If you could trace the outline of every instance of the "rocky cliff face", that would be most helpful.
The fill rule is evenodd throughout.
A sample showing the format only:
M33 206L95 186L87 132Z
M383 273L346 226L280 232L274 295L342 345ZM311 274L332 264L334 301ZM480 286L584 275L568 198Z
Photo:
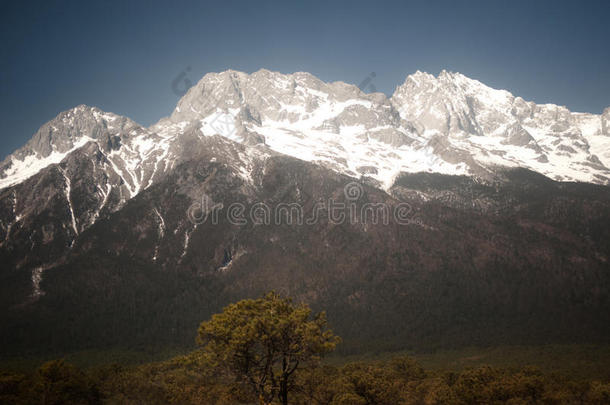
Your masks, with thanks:
M70 350L91 345L190 344L197 323L230 301L274 289L328 310L331 321L356 351L365 346L397 348L444 345L581 341L603 341L609 335L604 317L610 308L608 257L610 194L607 179L609 109L601 115L572 113L558 106L539 106L457 74L443 72L437 77L422 73L411 75L392 97L364 93L347 83L325 83L306 73L286 75L263 70L250 75L232 71L207 75L182 98L173 114L147 129L126 118L81 105L44 125L27 145L5 160L0 171L0 321L4 325L0 338L7 353L32 350ZM346 216L338 221L328 204L339 204ZM557 182L541 174L558 179L583 180L591 183Z

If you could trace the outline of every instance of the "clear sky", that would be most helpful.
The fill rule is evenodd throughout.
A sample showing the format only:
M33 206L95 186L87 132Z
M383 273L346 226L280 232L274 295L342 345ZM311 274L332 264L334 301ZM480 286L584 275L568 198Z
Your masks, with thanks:
M62 111L84 103L127 116L147 126L171 112L179 98L170 85L180 74L194 83L207 72L231 69L252 72L262 68L283 72L307 71L326 81L340 80L358 85L375 71L371 84L378 90L390 94L411 73L420 70L436 74L443 69L460 72L496 88L506 89L529 100L565 105L572 110L599 113L610 104L610 1L384 1L263 1L102 1L2 1L0 7L1 54L0 77L0 159L24 144L42 124Z

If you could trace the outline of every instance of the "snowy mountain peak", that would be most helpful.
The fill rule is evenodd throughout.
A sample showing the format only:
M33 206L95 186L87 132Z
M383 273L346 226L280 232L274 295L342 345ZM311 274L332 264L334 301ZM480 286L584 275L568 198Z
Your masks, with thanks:
M154 125L151 130L175 137L183 128L199 125L202 136L222 135L232 140L250 145L263 145L275 151L318 163L349 175L358 177L366 173L381 185L389 187L393 179L404 166L401 161L407 158L393 153L389 156L382 156L383 151L413 143L415 134L412 127L401 119L387 97L380 93L365 94L356 86L340 82L326 83L308 73L302 72L284 74L267 70L260 70L251 74L231 71L206 75L181 99L171 116Z
M591 114L571 113L567 108L551 104L539 105L514 96L508 91L494 89L461 74L442 71L437 77L421 72L408 76L404 84L398 87L392 97L392 102L402 118L413 124L416 129L426 137L442 141L444 154L447 159L465 161L463 155L472 160L468 165L470 173L480 171L478 167L488 167L492 165L525 167L549 176L557 180L579 180L606 184L610 178L609 142L603 137L606 133L604 116Z
M277 111L281 110L283 106L294 106L285 110L301 109L306 112L310 112L327 99L334 99L342 101L358 96L360 92L356 86L339 83L325 83L308 73L300 72L289 74L284 74L262 69L251 74L233 71L206 74L196 85L191 88L179 102L170 119L174 122L187 121L207 117L218 109L226 110L231 109L243 109L255 110L276 118L280 115Z
M114 166L111 170L125 177L122 181L129 190L128 195L134 195L141 187L141 181L137 178L145 173L145 163L152 150L162 144L158 136L128 118L103 111L96 107L81 105L60 113L53 119L42 126L25 146L6 158L0 166L0 188L4 188L24 181L48 166L59 163L72 153L90 143L97 144L99 151L109 158L108 163Z
M54 153L64 154L87 141L93 140L105 143L110 142L114 136L124 140L142 133L143 128L128 118L113 113L105 112L96 107L92 107L84 105L80 105L74 108L60 113L53 119L42 126L25 146L14 153L11 158L20 159L33 154L42 158L46 158Z
M492 177L497 166L525 167L559 180L574 180L607 184L610 178L610 107L601 115L572 113L567 108L550 104L538 105L455 72L441 71L437 76L419 71L408 76L389 99L381 93L364 94L357 86L340 82L327 83L306 72L287 74L262 69L251 74L232 70L207 74L181 98L172 114L147 129L126 118L88 106L80 106L60 114L43 126L25 146L7 158L0 168L0 188L16 184L89 142L97 144L125 185L126 196L133 196L150 185L183 158L183 135L205 137L216 135L263 150L271 150L320 164L347 175L366 178L380 187L389 189L399 173L422 171Z
M129 119L112 113L105 112L97 108L84 105L80 105L69 110L62 112L41 127L26 145L9 156L0 165L0 188L21 182L49 165L58 163L70 153L92 141L98 142L104 149L109 150L120 144L122 139L140 134L144 129Z

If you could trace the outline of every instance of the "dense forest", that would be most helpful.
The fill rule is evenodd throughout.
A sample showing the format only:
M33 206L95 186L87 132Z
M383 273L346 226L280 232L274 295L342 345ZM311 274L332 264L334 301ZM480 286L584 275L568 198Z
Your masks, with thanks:
M543 371L532 367L496 367L481 365L460 370L426 369L414 358L404 355L396 355L377 360L321 359L341 344L341 339L330 330L323 312L314 314L308 306L271 293L257 299L243 300L231 305L201 324L197 332L198 349L165 361L129 365L116 363L80 368L62 359L48 361L31 371L0 371L0 404L250 404L325 404L329 405L410 404L610 404L610 381L606 378L587 378Z
M290 404L330 404L334 405L381 404L527 404L610 404L610 382L574 380L557 375L549 375L533 368L505 369L483 366L458 372L426 370L411 358L399 356L386 361L364 362L351 362L341 366L323 365L298 376L299 389L294 392ZM189 355L177 357L168 361L134 366L110 365L83 370L59 360L47 362L30 374L4 372L0 374L0 404L11 404L218 404L257 403L256 395L230 379L218 375L213 368L206 366L195 352Z

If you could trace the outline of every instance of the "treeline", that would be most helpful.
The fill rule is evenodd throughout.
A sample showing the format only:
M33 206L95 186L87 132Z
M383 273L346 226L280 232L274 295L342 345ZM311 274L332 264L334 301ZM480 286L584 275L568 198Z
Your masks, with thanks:
M136 366L112 365L82 370L59 359L45 363L32 373L24 374L6 372L0 373L0 404L30 405L89 404L246 404L390 405L431 404L456 405L489 404L610 404L610 382L578 381L556 375L547 375L533 368L507 369L480 367L459 372L426 370L410 357L399 356L383 361L356 362L335 366L321 361L323 356L333 351L342 341L328 328L325 312L315 313L304 303L296 303L273 292L256 299L245 299L225 307L222 312L201 323L197 333L197 342L200 349L164 362Z
M610 382L571 380L558 375L549 375L531 368L515 369L501 369L484 366L459 372L426 370L411 358L400 356L386 361L349 363L342 366L324 365L298 374L290 404L366 405L431 404L458 405L487 404L610 404ZM131 366L111 365L83 371L61 360L47 362L30 374L0 372L0 403L20 405L54 404L256 404L259 400L246 386L222 374L207 362L200 350L165 362Z

